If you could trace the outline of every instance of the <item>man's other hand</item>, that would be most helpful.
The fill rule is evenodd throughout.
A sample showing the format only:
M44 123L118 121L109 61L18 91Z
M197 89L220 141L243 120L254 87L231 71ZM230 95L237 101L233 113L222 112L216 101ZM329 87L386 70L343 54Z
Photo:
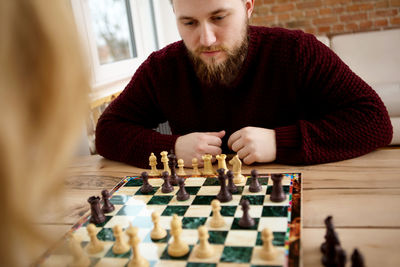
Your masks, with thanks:
M221 146L222 142L222 138L225 134L225 131L218 132L198 132L192 133L178 137L175 144L175 154L178 159L183 159L186 167L191 166L193 158L197 158L200 167L203 166L203 161L202 156L206 154L210 154L214 156L222 153ZM214 157L212 161L215 161Z
M251 164L255 162L263 163L268 162L273 162L276 158L276 146L275 131L270 129L261 128L255 127L245 127L235 132L229 137L228 142L228 147L237 153L240 159L242 159L245 164Z

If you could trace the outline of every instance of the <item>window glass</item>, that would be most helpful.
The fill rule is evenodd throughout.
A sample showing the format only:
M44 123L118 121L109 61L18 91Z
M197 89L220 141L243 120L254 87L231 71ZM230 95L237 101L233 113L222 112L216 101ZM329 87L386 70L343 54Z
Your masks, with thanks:
M96 37L96 44L98 52L99 61L101 65L137 57L137 53L136 48L130 8L129 1L125 0L89 0L89 5L91 20Z

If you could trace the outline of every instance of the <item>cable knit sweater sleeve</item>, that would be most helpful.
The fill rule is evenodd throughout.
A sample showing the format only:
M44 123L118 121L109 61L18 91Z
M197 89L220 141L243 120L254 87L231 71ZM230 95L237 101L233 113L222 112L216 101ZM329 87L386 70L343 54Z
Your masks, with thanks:
M178 137L177 135L167 135L161 134L153 130L158 124L166 121L161 111L157 102L153 79L151 73L153 56L150 56L139 68L125 89L107 108L103 113L98 122L96 129L96 148L98 153L108 159L119 161L143 168L148 168L148 158L153 151L158 157L161 151L165 150L168 151L173 148Z
M298 39L296 61L298 73L298 83L299 93L308 106L304 109L310 111L294 125L276 128L277 154L277 162L289 164L314 164L341 160L356 157L367 153L379 147L389 144L392 138L393 130L387 111L382 101L372 88L353 72L349 68L337 55L311 35L306 34Z

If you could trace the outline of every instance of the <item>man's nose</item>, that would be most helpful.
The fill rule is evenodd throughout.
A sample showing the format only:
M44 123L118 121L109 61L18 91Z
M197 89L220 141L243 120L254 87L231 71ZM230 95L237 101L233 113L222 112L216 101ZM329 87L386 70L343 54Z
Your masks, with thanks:
M214 31L212 28L212 26L205 23L205 24L202 25L200 31L200 44L203 46L208 47L212 45L216 42L216 36Z

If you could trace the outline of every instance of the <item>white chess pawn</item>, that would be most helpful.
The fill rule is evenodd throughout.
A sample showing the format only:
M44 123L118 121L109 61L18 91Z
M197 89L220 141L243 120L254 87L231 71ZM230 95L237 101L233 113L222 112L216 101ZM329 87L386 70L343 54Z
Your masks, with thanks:
M123 254L129 251L130 248L128 244L123 238L123 233L122 229L120 225L115 225L113 228L113 234L116 240L114 244L112 249L113 253L119 255L119 254Z
M192 168L193 166L192 176L195 177L201 176L201 173L198 168L198 160L197 158L193 158L192 161Z
M166 230L161 227L159 223L159 213L155 211L150 215L152 216L152 220L154 225L153 229L150 234L151 239L155 240L159 240L164 238L168 235L167 234Z
M273 246L272 242L273 238L273 234L271 230L267 228L262 229L261 238L263 242L263 247L261 251L260 249L260 254L261 258L266 259L264 260L270 261L274 260L277 256L277 249Z
M169 173L167 174L171 174L171 171L168 164L169 160L168 157L168 153L167 151L163 151L159 154L163 157L161 157L161 161L163 164L164 169L163 172L166 171Z
M104 242L99 240L97 237L97 233L95 225L91 223L92 224L87 225L86 229L90 238L90 242L86 247L86 251L90 254L94 254L103 251L104 247Z
M228 170L226 163L226 154L219 154L221 155L217 155L216 158L218 161L218 169L223 168L225 171L225 175Z
M181 176L185 176L186 174L184 168L184 160L182 159L178 159L178 168L177 175Z
M203 176L204 175L215 175L215 172L212 165L212 155L208 154L204 155L203 154L202 158L204 162Z
M241 168L242 164L238 156L239 155L235 155L229 162L229 164L233 166L233 170L234 177L233 181L235 184L239 184L244 182L245 181L245 177L241 174Z
M78 238L73 234L72 233L69 237L69 243L68 241L69 249L73 257L73 261L72 262L69 266L74 267L85 267L89 266L91 262L90 261L89 257L85 254L83 249L81 246L81 240Z
M128 229L126 233L130 236L129 243L132 248L132 258L130 262L128 263L128 267L148 267L149 263L144 257L140 255L139 248L140 238L137 236L138 232L138 228L131 225Z
M225 221L220 212L221 208L220 205L220 201L217 199L215 199L211 202L213 214L211 219L210 222L210 226L214 228L219 228L224 226L225 225Z
M158 171L156 167L157 165L157 159L153 152L152 152L149 158L149 164L151 167L151 169L149 173L149 176L159 176L161 175L160 171Z
M138 234L138 229L137 227L133 227L132 223L130 222L128 227L125 232L128 235L129 239L128 244L131 244L132 240L132 238Z
M181 238L182 228L182 223L181 221L176 214L174 214L171 223L171 234L173 237L173 241L169 244L168 249L168 254L173 257L181 257L185 255L189 252L189 248L188 244L184 242Z
M214 251L213 247L208 241L209 236L207 228L204 226L200 226L198 229L199 239L200 243L194 247L194 254L197 258L201 258L203 259L212 257L214 253Z

